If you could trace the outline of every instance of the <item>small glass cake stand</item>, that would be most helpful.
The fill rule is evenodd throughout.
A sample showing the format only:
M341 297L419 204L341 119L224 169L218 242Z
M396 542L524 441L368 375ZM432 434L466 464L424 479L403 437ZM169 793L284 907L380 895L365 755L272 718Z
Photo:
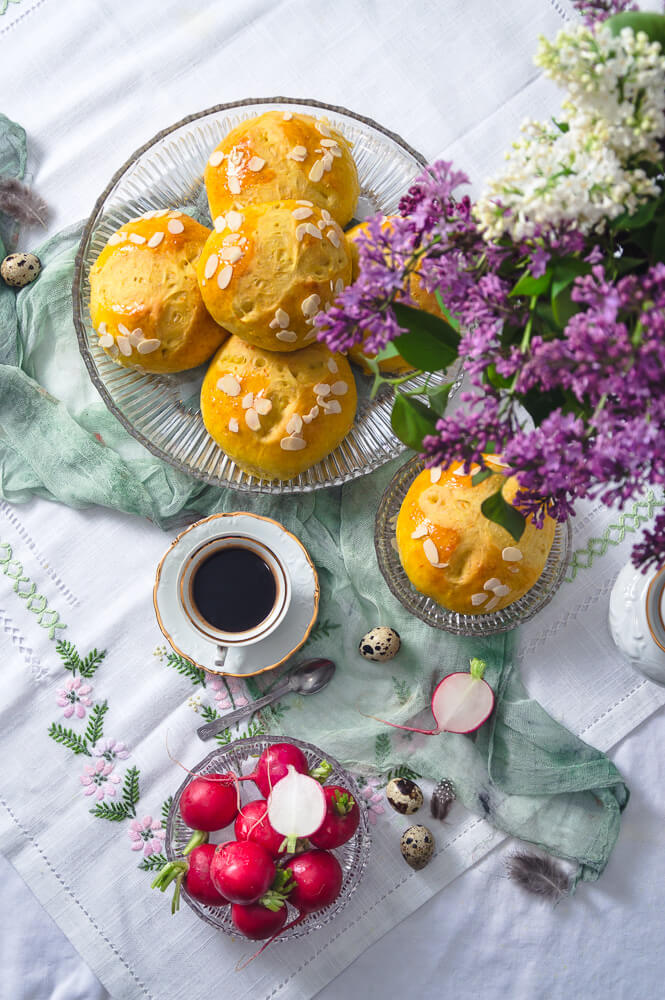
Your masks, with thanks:
M389 484L383 496L378 510L375 527L375 545L379 567L390 590L407 610L431 626L457 635L476 636L507 632L530 619L551 600L564 578L570 557L572 533L569 521L564 524L557 523L553 544L543 572L532 588L521 598L503 609L488 613L472 615L453 612L416 590L405 573L398 554L396 539L396 524L401 505L414 479L426 467L421 457L415 457L399 469Z
M333 767L326 784L339 784L350 792L359 806L360 820L358 828L353 838L332 852L340 863L344 875L340 895L330 906L310 914L300 923L279 935L276 941L287 940L303 936L332 921L346 905L358 886L366 868L371 845L367 807L356 781L335 759L312 744L289 737L288 742L300 748L304 754L311 769L325 760ZM240 740L216 749L193 767L174 796L167 821L165 849L169 861L179 859L193 831L181 819L179 810L180 796L196 775L232 771L238 775L246 775L252 772L261 753L271 745L285 741L284 737L262 736ZM220 930L246 941L232 923L229 906L213 907L193 899L183 887L182 897L198 917ZM253 783L247 782L242 785L242 804L261 796ZM234 839L233 826L220 831L220 842ZM297 916L297 911L290 907L287 922Z

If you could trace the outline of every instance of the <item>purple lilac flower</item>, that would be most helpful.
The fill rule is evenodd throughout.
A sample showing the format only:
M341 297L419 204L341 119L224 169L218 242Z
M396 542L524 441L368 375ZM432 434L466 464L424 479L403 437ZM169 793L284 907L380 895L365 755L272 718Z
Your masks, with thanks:
M639 10L638 5L628 0L573 0L573 7L583 16L585 25L590 26L603 21L615 14L625 11L635 11Z

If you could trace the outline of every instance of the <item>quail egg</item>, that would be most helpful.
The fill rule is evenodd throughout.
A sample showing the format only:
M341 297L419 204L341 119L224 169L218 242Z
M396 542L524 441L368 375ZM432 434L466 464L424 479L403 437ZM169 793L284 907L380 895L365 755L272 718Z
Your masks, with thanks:
M8 286L19 288L24 287L37 278L41 270L41 263L38 257L30 253L13 253L6 257L0 266L0 275Z
M422 825L414 825L407 829L401 836L400 847L403 858L412 869L419 870L425 867L431 859L435 848L434 836L428 828Z
M409 779L403 778L394 778L388 784L386 790L386 796L389 803L396 811L402 814L411 814L417 811L423 804L424 798L421 790L416 783Z
M359 644L359 653L367 659L380 662L386 662L394 657L399 651L401 644L400 636L396 630L386 626L377 626L368 632L361 640Z

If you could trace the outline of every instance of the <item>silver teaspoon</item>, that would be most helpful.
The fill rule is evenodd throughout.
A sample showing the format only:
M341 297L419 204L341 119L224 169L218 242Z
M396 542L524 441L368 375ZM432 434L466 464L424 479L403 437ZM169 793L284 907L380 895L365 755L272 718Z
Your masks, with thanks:
M307 695L316 693L324 688L332 678L335 671L335 664L329 659L317 658L306 661L297 667L268 694L209 723L197 728L197 734L202 740L206 740L251 714L268 705L288 693Z

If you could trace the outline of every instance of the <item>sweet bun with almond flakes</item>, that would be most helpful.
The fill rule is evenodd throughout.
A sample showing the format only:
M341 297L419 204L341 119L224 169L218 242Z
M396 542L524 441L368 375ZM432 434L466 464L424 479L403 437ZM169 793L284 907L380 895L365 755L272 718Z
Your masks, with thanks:
M207 309L218 324L244 340L264 350L288 352L296 351L315 341L314 316L334 300L335 296L350 281L351 265L347 244L341 229L328 212L305 199L246 205L241 211L231 209L215 219L215 229L208 238L197 265L200 290Z
M352 219L359 192L358 174L349 144L342 134L322 119L289 111L271 111L241 123L228 134L210 155L205 169L204 178L213 221L232 208L240 210L249 204L277 201L289 198L308 200L327 210L342 227Z
M417 590L453 612L476 615L501 610L520 598L533 586L543 572L554 538L555 522L547 516L542 529L536 528L529 517L519 543L501 526L489 520L482 513L480 505L503 485L503 498L511 503L520 487L514 477L506 478L496 458L484 456L493 471L491 476L474 486L471 475L464 475L462 465L455 464L452 469L427 469L417 476L406 494L397 519L396 538L400 560L408 578Z
M276 353L262 350L233 335L220 349L210 365L201 389L201 406L203 421L210 435L239 467L250 474L266 479L289 480L320 461L342 441L353 424L357 402L356 388L350 367L344 356L332 354L323 344L315 343L295 353Z
M218 325L205 308L196 277L196 264L209 234L208 229L181 212L164 209L130 221L111 236L90 271L90 311L92 324L98 335L100 346L120 365L154 373L172 373L194 368L207 361L229 333Z

